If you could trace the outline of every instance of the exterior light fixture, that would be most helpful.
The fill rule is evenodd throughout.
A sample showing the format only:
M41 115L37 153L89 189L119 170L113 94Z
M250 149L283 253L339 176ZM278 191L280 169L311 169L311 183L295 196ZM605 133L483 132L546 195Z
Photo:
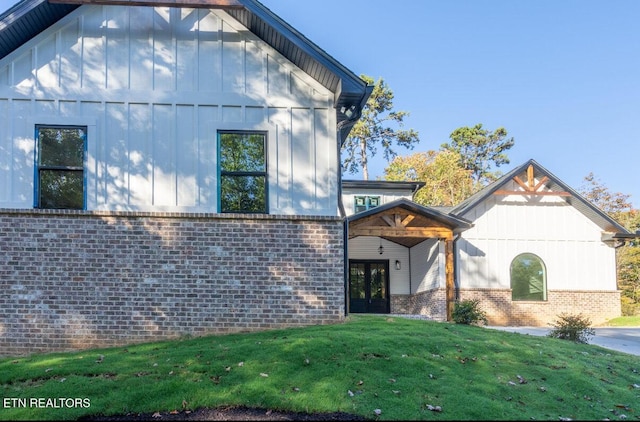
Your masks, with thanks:
M346 118L351 118L354 114L356 108L355 105L351 105L348 109L344 106L342 106L340 111L348 117Z
M382 255L384 251L384 249L381 242L381 238L380 241L380 245L378 249L379 254Z
M401 262L398 260L395 261L395 266L396 270L400 270L401 268Z

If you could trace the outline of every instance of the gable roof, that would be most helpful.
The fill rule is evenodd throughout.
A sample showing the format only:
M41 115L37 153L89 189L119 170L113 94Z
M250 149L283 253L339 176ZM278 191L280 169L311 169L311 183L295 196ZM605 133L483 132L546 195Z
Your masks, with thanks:
M444 213L430 207L426 207L405 198L401 198L346 217L348 222L354 222L377 214L381 214L395 208L401 208L423 216L438 222L443 225L453 230L454 233L458 233L474 226L471 222L464 218L449 214Z
M348 227L347 231L349 238L360 236L376 236L404 246L410 248L429 238L437 238L454 236L471 227L472 223L465 219L442 213L434 209L420 205L407 199L403 198L352 215L347 217Z
M335 93L334 102L339 128L349 128L360 118L360 113L372 91L372 87L303 35L256 0L22 0L0 15L0 60L29 40L83 4L179 7L192 8L215 8L222 9L241 23L257 36L325 87ZM347 137L349 130L345 130L341 132L341 142Z
M452 214L460 216L464 215L497 191L516 176L526 172L530 165L534 167L536 176L545 176L549 179L543 184L552 191L567 192L569 195L563 196L564 200L600 227L606 232L617 233L625 235L632 235L629 231L597 207L534 160L531 159L510 171L500 178L475 194L471 196L449 211Z

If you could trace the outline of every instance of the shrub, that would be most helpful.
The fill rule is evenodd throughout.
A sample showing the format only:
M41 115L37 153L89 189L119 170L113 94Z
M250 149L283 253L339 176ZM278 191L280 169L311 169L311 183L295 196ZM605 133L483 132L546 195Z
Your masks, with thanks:
M578 343L582 343L586 344L593 335L595 335L595 330L591 326L591 320L581 314L573 315L566 313L562 313L558 315L556 320L550 325L554 327L546 336L550 337L569 340Z
M486 326L488 323L486 312L480 309L480 301L477 299L468 299L456 302L452 314L453 321L459 324L478 324L482 321Z

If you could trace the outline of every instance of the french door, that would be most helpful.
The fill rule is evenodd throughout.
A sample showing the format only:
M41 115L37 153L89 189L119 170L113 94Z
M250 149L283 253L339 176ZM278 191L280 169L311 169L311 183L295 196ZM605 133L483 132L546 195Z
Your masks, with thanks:
M349 260L349 312L354 313L390 313L389 281L389 260Z

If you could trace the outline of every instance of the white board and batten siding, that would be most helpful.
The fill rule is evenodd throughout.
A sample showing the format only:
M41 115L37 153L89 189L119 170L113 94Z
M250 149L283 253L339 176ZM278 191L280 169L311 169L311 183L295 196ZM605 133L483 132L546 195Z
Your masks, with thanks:
M367 236L361 236L349 240L348 246L349 250L349 259L376 260L388 260L389 266L390 295L407 295L444 287L444 244L436 239L428 239L410 248L377 237ZM379 245L383 245L383 253L379 254ZM396 269L396 260L400 262L400 270Z
M338 167L334 95L221 10L83 5L0 61L0 208L32 208L34 203L34 176L35 124L47 124L88 126L86 163L87 210L107 210L217 212L218 200L217 171L217 130L260 130L268 133L268 153L269 212L273 214L337 215Z
M546 268L548 290L616 290L615 249L601 242L602 229L559 196L543 196L535 203L526 203L524 197L493 195L462 216L474 222L474 227L464 232L461 239L457 241L459 279L462 288L510 288L510 264L516 256L523 253L533 253L542 259Z
M342 199L346 215L351 215L355 213L355 198L358 196L365 196L380 197L380 204L385 204L400 199L413 200L413 191L409 189L404 190L398 189L357 189L343 188Z
M445 247L444 242L438 239L432 238L424 241L410 248L409 251L411 262L411 294L442 288L446 287L445 272Z

